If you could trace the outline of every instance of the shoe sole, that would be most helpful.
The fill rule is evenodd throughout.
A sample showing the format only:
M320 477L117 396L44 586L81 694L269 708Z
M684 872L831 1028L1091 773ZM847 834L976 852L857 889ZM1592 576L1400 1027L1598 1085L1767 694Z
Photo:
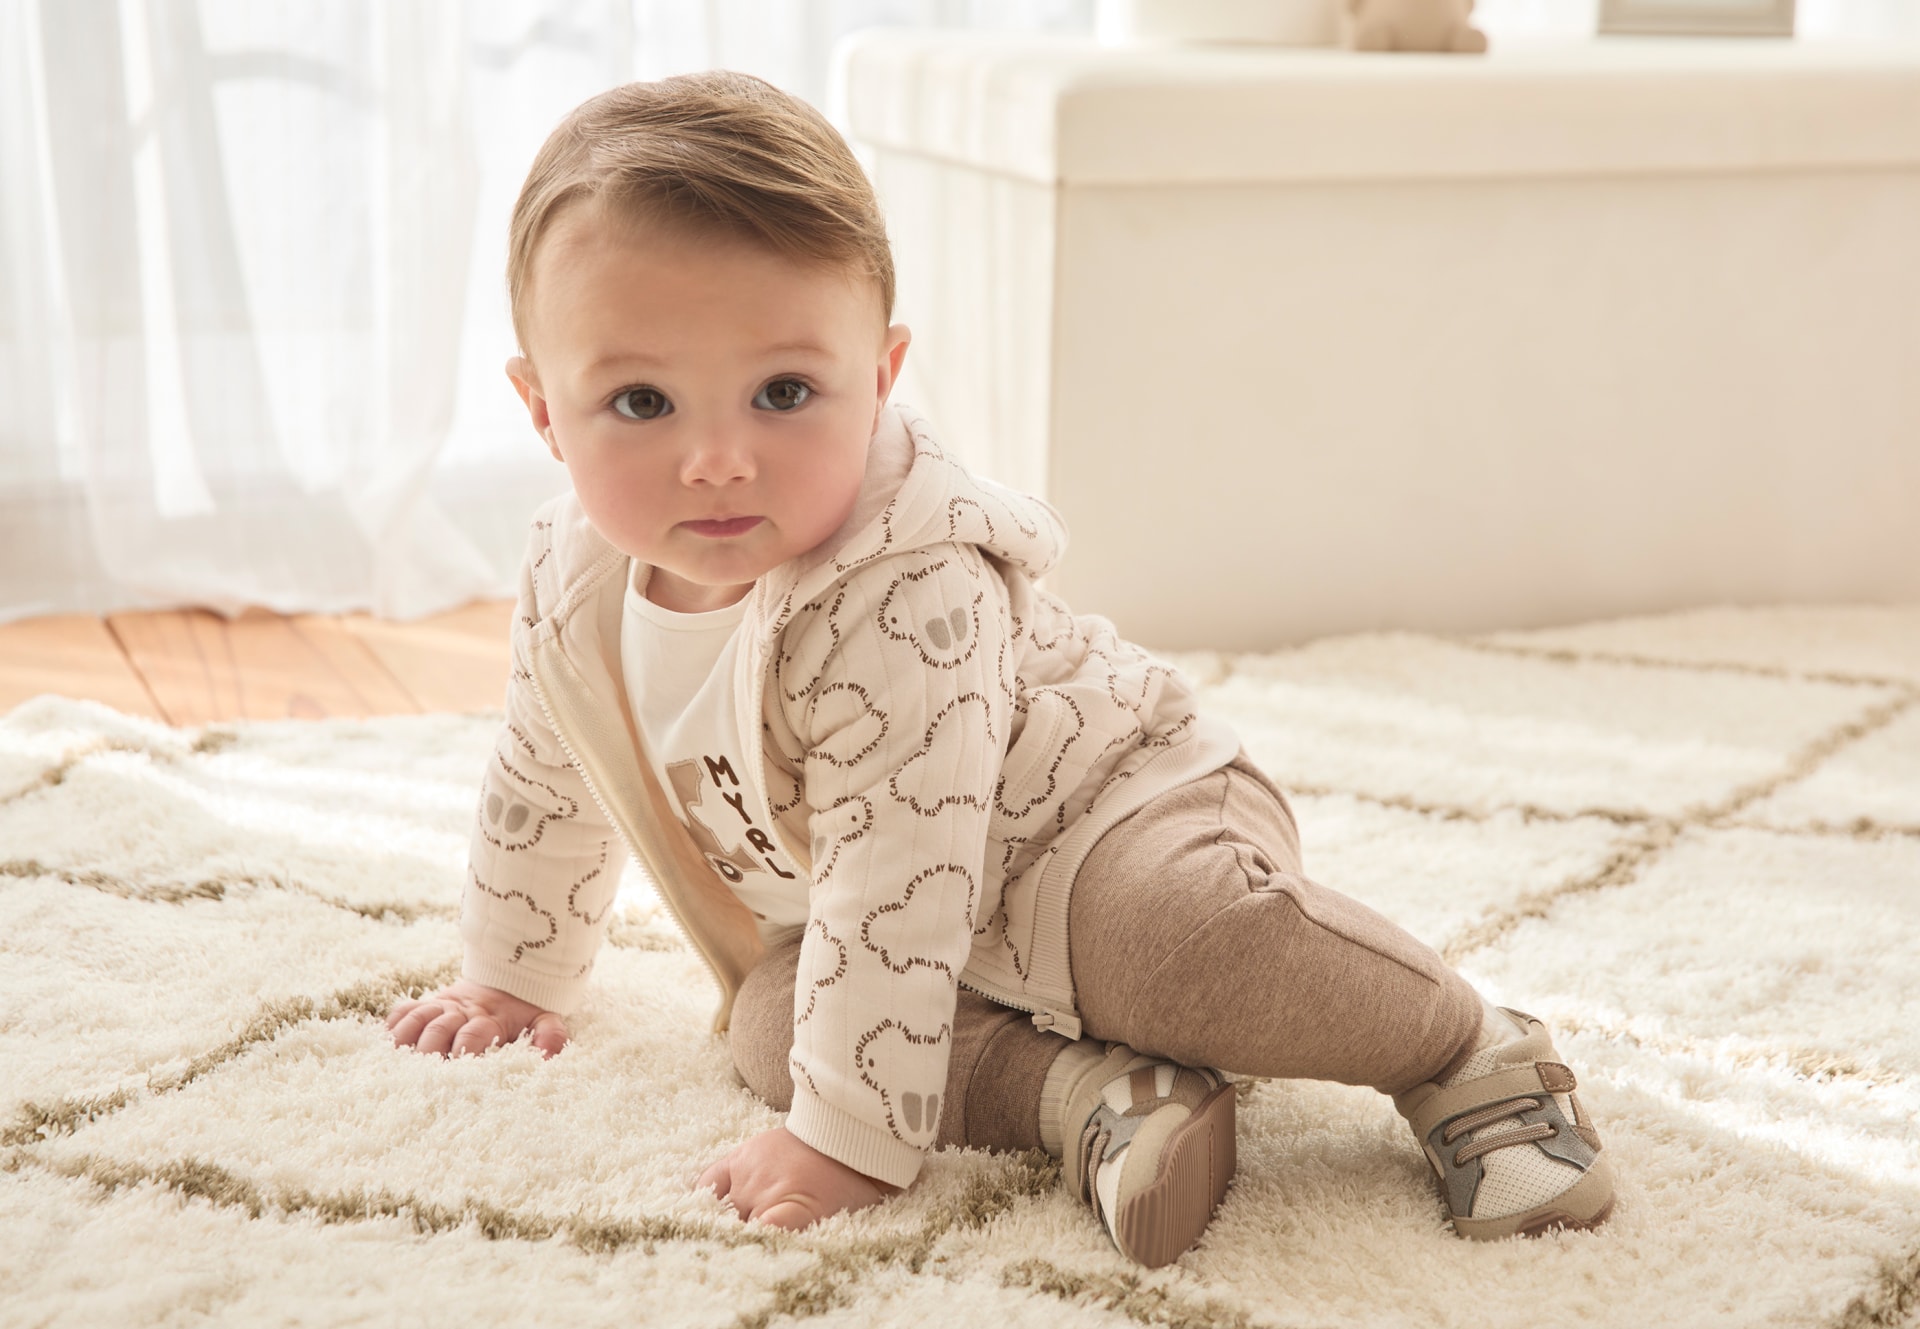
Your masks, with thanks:
M1141 1265L1152 1269L1174 1261L1200 1238L1225 1195L1236 1167L1235 1086L1226 1083L1202 1100L1189 1119L1166 1141L1155 1180L1121 1206L1113 1230L1119 1250Z
M1453 1225L1460 1236L1474 1240L1497 1240L1514 1236L1533 1237L1557 1230L1593 1230L1610 1218L1615 1202L1611 1169L1606 1156L1601 1154L1580 1182L1544 1205L1497 1219L1479 1220L1456 1218Z

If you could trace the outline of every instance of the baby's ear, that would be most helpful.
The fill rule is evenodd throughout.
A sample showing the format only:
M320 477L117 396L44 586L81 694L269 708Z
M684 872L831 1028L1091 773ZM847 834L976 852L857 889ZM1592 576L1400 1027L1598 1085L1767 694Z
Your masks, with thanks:
M556 460L563 460L553 433L547 402L540 390L536 373L531 361L522 355L509 358L505 368L508 376L527 408L534 427L546 443Z
M880 415L900 374L911 338L910 330L904 323L895 323L888 328L878 368L877 396L874 429L878 429Z

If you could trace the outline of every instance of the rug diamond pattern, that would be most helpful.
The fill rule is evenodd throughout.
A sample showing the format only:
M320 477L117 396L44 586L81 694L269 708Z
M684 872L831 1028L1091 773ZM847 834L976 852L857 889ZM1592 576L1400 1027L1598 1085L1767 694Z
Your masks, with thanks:
M311 1323L349 1322L372 1306L418 1324L620 1323L1392 1324L1533 1325L1547 1303L1568 1323L1892 1325L1920 1301L1920 1025L1920 774L1920 609L1721 610L1468 641L1380 634L1257 657L1184 657L1206 698L1296 799L1311 873L1404 921L1492 995L1550 1019L1622 1173L1620 1210L1601 1232L1475 1247L1448 1237L1421 1161L1387 1103L1364 1089L1298 1082L1249 1084L1241 1105L1241 1172L1206 1241L1173 1267L1145 1275L1123 1263L1041 1160L945 1152L902 1199L795 1236L742 1228L685 1186L704 1161L776 1118L741 1089L707 1025L705 979L634 881L567 1055L545 1063L523 1048L451 1064L391 1051L373 1011L458 960L452 907L489 723L471 716L177 732L87 705L41 698L0 721L0 1112L0 1302L37 1324L266 1323L299 1304Z

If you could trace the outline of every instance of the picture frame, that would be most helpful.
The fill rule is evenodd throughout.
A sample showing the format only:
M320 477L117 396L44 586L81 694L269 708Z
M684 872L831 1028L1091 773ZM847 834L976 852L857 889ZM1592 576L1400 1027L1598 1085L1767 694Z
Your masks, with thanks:
M1630 34L1720 36L1793 36L1796 0L1601 0L1598 29L1601 35Z

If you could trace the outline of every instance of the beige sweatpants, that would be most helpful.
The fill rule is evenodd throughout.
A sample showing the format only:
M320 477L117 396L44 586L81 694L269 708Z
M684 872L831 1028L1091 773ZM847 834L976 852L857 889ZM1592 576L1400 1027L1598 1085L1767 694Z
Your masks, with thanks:
M1243 754L1231 766L1160 796L1104 834L1076 878L1069 913L1070 959L1084 1035L1192 1065L1266 1077L1325 1079L1396 1093L1451 1072L1469 1055L1482 1020L1479 996L1434 951L1373 910L1303 877L1295 820L1280 791ZM938 1143L1003 1150L1039 1147L1038 1106L1046 1071L1066 1041L1033 1027L1028 1015L960 990ZM796 941L771 951L743 984L732 1014L733 1059L747 1085L779 1111L791 1106L788 1065L800 944Z

